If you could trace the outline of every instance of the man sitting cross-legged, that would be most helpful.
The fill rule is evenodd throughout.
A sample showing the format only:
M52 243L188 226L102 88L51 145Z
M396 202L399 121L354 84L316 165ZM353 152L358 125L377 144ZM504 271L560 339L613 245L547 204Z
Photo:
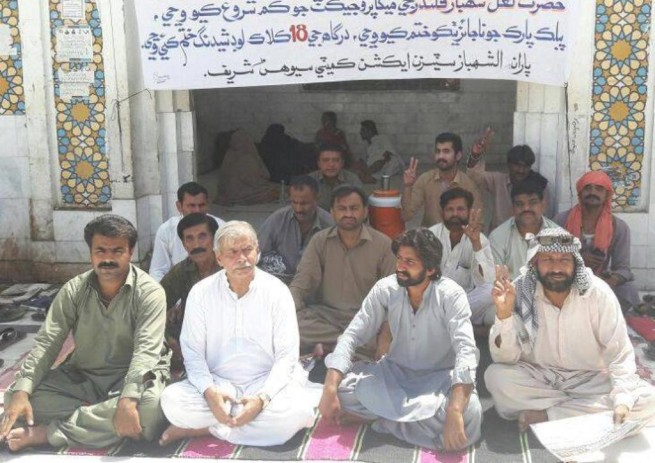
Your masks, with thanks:
M639 421L643 426L655 416L655 388L637 377L634 352L617 298L607 284L586 267L582 258L579 239L561 229L543 229L531 242L527 272L512 284L506 268L499 265L493 295L497 310L497 317L489 338L491 354L494 362L485 372L485 381L500 416L506 419L518 419L519 429L524 432L532 423L600 412L612 412L617 424L627 419Z
M33 347L4 397L5 410L0 425L0 440L6 439L10 450L16 451L29 446L48 444L54 447L75 446L98 448L114 444L124 438L152 440L160 433L165 421L159 405L159 397L169 376L169 362L164 345L166 311L164 290L149 275L130 264L138 233L129 221L119 216L107 214L90 221L85 227L84 237L89 247L93 269L74 278L64 285L52 303L44 325L36 336ZM51 368L69 333L74 337L75 351L56 370ZM10 430L19 418L23 418L27 426Z
M391 251L391 239L364 223L367 217L367 197L360 188L345 184L333 190L331 211L336 225L315 234L305 250L290 288L296 307L300 331L301 349L303 354L311 352L318 358L331 351L338 338L360 308L363 300L378 279L394 272L394 257ZM359 352L364 356L373 358L374 346L370 345Z
M253 228L246 222L232 221L218 229L214 242L217 259L223 270L197 283L189 294L180 340L188 379L167 387L162 395L161 406L171 425L162 435L159 443L163 445L182 438L210 435L235 444L265 446L282 444L303 428L312 425L314 418L311 403L305 398L301 385L303 378L299 362L299 338L293 300L288 289L282 282L255 266L259 252L257 237Z
M166 340L173 351L172 363L172 370L182 368L182 356L179 341L187 298L192 287L200 280L215 273L220 269L213 248L213 239L219 225L212 216L202 213L191 213L180 220L177 226L177 234L189 255L186 259L174 265L160 282L166 293L167 309Z
M409 443L435 449L456 450L464 448L480 438L481 406L474 387L478 352L475 344L466 295L460 286L440 274L441 244L429 230L421 228L407 232L393 241L393 250L397 257L396 274L382 279L371 290L358 313L340 338L334 352L326 358L327 374L319 409L325 418L340 421L373 421L373 430L391 434ZM389 323L393 338L388 354L377 363L351 362L355 349L375 336L386 317Z

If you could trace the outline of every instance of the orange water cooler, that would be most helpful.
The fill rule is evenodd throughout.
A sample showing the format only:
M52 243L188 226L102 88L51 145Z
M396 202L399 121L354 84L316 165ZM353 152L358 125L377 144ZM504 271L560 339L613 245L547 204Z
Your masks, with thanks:
M401 211L401 195L399 190L375 190L369 198L369 220L372 227L393 239L405 231L405 224L402 218Z

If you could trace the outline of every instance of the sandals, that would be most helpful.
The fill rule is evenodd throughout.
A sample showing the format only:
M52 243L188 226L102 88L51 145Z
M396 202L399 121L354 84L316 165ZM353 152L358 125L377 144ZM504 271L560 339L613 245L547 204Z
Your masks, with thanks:
M16 330L15 328L10 327L3 329L0 333L0 351L4 349L26 337L26 333L21 331Z

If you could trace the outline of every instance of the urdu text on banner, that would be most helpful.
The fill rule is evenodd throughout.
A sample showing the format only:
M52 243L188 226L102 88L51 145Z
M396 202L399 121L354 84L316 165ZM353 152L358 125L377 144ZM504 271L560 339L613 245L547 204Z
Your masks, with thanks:
M574 35L577 0L550 1L536 0L283 0L229 0L214 2L203 0L140 0L135 3L139 32L144 82L148 88L158 90L215 88L291 84L373 79L432 78L478 78L519 80L561 86L567 81Z

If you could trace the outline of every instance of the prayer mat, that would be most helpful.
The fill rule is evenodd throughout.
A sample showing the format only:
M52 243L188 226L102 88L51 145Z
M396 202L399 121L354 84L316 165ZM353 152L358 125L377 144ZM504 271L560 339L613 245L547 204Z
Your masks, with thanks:
M50 455L55 454L72 456L77 455L129 457L175 458L179 457L222 460L303 461L321 460L384 463L410 462L419 463L553 463L557 461L538 441L531 432L518 433L516 421L508 421L499 417L492 405L490 396L484 384L483 372L490 363L491 359L486 338L476 339L481 354L478 372L478 391L484 412L482 428L482 439L464 452L447 453L424 449L403 442L390 435L375 432L368 425L338 426L318 418L313 427L299 432L285 444L272 447L255 447L234 445L211 437L183 440L161 448L156 442L150 443L129 441L104 449L93 450L69 447L57 450L46 447L26 450L22 454ZM655 385L655 361L648 359L642 351L649 345L642 338L629 328L630 337L635 348L638 372L643 379ZM7 453L3 448L0 452L0 462Z
M387 434L379 434L366 425L339 426L318 418L313 427L300 431L285 444L271 447L255 447L235 445L210 437L179 441L164 447L159 446L156 442L148 443L129 441L101 450L90 450L68 447L55 451L42 448L29 450L31 454L87 455L92 456L172 458L178 457L235 460L298 461L328 460L339 461L355 461L377 463L411 462L420 463L468 463L473 461L474 448L460 452L448 453L419 448L401 441Z

